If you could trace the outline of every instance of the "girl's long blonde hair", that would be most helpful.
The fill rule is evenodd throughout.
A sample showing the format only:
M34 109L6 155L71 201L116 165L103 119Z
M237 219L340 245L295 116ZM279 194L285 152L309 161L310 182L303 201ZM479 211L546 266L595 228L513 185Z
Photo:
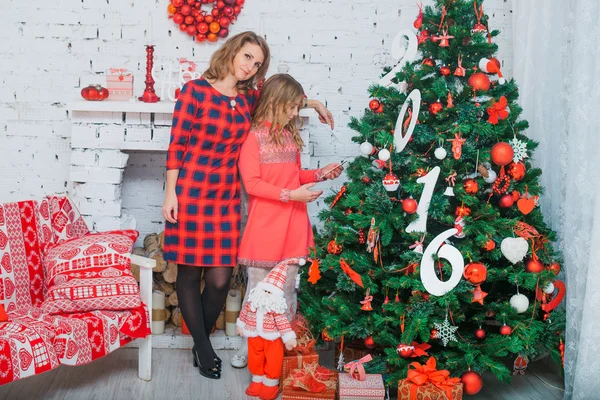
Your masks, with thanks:
M248 90L256 88L258 82L264 79L270 63L270 50L268 45L264 39L255 33L250 31L246 31L236 35L227 40L219 50L212 55L208 69L202 75L205 79L212 80L221 80L231 73L234 57L246 43L251 43L259 46L263 52L264 60L257 72L252 78L244 81L238 81L236 88L240 93L246 93Z
M264 84L261 91L260 96L253 114L253 127L259 127L272 115L274 120L270 129L271 140L278 145L283 145L283 131L288 130L291 134L294 142L300 151L303 148L304 144L299 132L299 128L302 124L301 118L297 116L291 120L287 121L287 110L302 101L304 95L304 91L300 83L288 74L277 74L270 77Z

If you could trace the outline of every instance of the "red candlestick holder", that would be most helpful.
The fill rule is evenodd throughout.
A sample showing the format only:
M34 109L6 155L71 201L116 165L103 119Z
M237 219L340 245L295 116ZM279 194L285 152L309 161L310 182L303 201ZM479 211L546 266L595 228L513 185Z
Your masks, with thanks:
M138 98L141 101L149 103L156 103L161 99L155 94L154 85L155 81L152 76L153 62L154 45L146 45L147 59L147 68L145 84L146 86L142 96Z

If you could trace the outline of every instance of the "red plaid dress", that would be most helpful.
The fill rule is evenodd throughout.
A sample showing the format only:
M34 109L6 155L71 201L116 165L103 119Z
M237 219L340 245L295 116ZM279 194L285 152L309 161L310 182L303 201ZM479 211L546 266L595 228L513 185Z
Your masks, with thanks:
M167 169L178 169L179 173L176 188L178 203L178 218L175 224L165 222L164 259L178 263L197 266L236 266L237 254L240 232L240 184L237 165L241 145L250 130L251 122L251 112L257 100L257 91L252 91L231 98L222 94L202 78L184 84L175 107L170 142L167 154Z

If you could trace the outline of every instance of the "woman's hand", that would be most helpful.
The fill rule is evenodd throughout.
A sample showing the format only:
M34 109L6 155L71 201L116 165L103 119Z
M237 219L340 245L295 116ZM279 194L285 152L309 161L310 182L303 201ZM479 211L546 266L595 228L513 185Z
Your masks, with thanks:
M163 216L166 221L172 223L176 223L178 215L178 201L177 197L175 193L168 193L165 199L162 209Z
M306 203L311 202L317 199L323 192L322 190L316 191L312 191L308 189L316 184L314 183L310 183L301 186L297 189L290 191L290 200L297 201Z
M322 123L328 124L333 131L334 128L334 121L333 117L331 113L324 104L317 100L308 100L308 107L313 108L318 113L319 119Z
M340 176L344 169L342 165L338 163L332 163L320 169L321 177L324 179L332 180Z

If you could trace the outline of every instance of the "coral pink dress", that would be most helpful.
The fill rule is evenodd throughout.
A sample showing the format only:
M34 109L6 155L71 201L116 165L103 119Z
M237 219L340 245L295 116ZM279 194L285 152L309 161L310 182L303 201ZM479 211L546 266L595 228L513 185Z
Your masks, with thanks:
M277 145L270 140L269 123L265 123L262 127L252 129L242 146L238 165L244 186L249 195L248 219L238 253L238 262L243 265L254 267L273 268L281 261L290 258L306 257L309 253L309 247L314 246L312 228L308 216L306 203L289 200L290 192L304 184L320 181L320 170L301 170L300 153L289 131L283 131L283 145Z

